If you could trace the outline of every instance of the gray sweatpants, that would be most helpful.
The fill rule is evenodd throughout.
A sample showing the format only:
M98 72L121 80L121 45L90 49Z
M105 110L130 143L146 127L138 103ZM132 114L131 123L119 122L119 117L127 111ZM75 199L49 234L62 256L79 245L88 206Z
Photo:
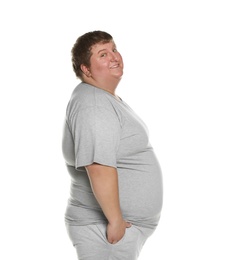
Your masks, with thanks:
M124 237L120 241L115 244L111 244L107 241L106 234L106 224L101 224L82 226L71 226L66 224L67 231L72 242L76 249L78 260L137 260L137 259L144 244L149 237L154 231L154 229L140 227L133 225L129 228L127 228Z

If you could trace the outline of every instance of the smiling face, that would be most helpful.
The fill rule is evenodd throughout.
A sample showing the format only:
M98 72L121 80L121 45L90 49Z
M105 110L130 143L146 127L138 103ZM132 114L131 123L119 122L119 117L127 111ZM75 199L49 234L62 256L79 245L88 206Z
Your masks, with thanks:
M99 43L92 46L91 51L92 54L90 60L90 67L86 67L85 65L81 65L81 68L84 73L84 77L83 78L85 82L104 89L110 90L114 90L117 86L123 74L123 67L124 67L122 58L121 54L117 51L115 43L111 41L107 43Z

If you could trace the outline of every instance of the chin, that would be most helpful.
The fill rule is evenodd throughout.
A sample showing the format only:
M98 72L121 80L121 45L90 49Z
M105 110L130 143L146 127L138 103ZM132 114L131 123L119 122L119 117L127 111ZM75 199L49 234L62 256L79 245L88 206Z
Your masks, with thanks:
M117 78L118 77L122 77L123 73L123 71L119 71L121 72L116 73Z

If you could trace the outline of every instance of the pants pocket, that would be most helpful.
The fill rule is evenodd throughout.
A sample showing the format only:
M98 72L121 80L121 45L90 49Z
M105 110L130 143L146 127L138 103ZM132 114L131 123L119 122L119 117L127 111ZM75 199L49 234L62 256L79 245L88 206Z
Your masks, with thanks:
M117 243L113 244L110 243L107 238L107 225L105 224L100 224L96 225L96 226L99 231L101 235L101 236L106 243L111 246L116 246L121 244L125 242L124 241L126 237L128 234L128 232L131 227L127 228L126 228L124 236L120 239Z

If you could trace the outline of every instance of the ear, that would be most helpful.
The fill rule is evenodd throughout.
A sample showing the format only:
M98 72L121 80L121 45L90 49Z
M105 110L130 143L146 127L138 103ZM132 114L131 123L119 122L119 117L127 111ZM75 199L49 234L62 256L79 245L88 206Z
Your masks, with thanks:
M87 77L90 77L91 75L91 73L88 67L83 64L82 63L80 67L82 71Z

